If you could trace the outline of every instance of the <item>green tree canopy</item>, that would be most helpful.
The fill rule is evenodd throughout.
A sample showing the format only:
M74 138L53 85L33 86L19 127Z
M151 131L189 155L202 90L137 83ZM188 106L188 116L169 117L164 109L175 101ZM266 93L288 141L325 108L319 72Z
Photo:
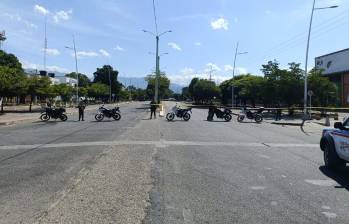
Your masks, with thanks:
M195 83L193 87L193 96L195 100L196 101L207 102L211 101L214 97L219 98L220 96L220 90L218 86L216 86L215 82L209 80L203 79L198 79Z
M91 81L90 80L85 74L79 73L79 87L87 87ZM77 79L77 77L76 72L71 72L73 73L69 73L64 76L72 78Z
M88 89L88 96L93 97L100 99L102 99L108 96L109 96L109 86L106 85L102 83L94 83L90 85Z
M159 99L168 98L170 95L171 97L172 91L169 89L170 85L170 81L167 77L165 73L161 72L161 73L159 76ZM149 98L153 99L155 94L155 74L151 74L153 75L149 75L144 79L148 82L147 89L147 93L149 97Z
M112 66L109 65L105 65L101 68L97 68L97 70L94 74L94 79L93 83L100 83L110 86L110 82L111 84L111 90L114 94L118 95L118 94L122 87L122 85L119 81L118 83L118 76L119 72L116 70L114 70ZM110 76L110 80L109 78Z

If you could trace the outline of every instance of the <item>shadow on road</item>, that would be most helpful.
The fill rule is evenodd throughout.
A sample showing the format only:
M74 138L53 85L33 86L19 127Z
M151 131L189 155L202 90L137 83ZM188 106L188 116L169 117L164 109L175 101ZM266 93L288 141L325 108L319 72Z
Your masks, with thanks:
M324 166L322 166L318 168L323 174L337 182L340 185L334 187L337 188L343 188L349 191L349 167L347 167L340 169L336 170L332 170Z

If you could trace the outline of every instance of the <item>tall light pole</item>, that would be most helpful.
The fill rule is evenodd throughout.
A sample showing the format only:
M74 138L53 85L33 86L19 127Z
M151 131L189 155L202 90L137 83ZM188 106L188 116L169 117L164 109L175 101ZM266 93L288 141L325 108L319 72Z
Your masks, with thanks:
M109 103L111 103L112 95L112 89L111 76L110 71L111 67L110 64L108 68L109 82Z
M159 83L160 70L159 53L159 40L161 36L167 33L173 32L170 30L166 31L160 34L155 34L149 31L145 30L143 30L143 32L148 33L152 35L156 38L156 69L155 86L155 91L154 100L157 104L158 103L158 99Z
M239 55L248 54L248 52L238 52L239 48L239 42L237 42L235 53L233 68L233 80L234 82L235 74L236 62L238 54ZM232 107L234 107L235 96L234 89L234 84L232 84Z
M78 68L77 53L75 41L75 37L73 34L73 47L71 47L65 46L65 48L69 49L74 51L75 59L75 67L77 78L76 95L76 102L78 105L79 101L79 77Z
M306 51L305 68L305 75L304 80L305 78L304 85L304 118L305 120L307 116L308 96L308 58L309 54L310 42L312 27L314 12L314 11L319 10L336 8L338 7L337 5L326 7L316 8L316 0L313 0L313 4L311 13L309 29L308 34Z

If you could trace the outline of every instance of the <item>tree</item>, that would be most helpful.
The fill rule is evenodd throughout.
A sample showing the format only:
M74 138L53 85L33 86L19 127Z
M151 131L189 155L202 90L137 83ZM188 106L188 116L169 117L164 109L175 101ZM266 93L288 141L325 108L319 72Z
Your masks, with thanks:
M72 86L65 84L61 83L63 84L54 85L53 87L53 90L56 95L60 96L63 102L65 103L71 100L71 99L74 94L74 88Z
M190 99L191 95L189 91L189 87L186 87L182 88L182 98L185 99Z
M200 102L199 101L202 103L207 102L211 100L216 97L216 98L220 97L220 90L218 86L213 82L209 80L204 79L201 79L197 80L193 87L193 96L196 102Z
M91 81L90 80L85 74L83 74L79 73L79 87L87 87ZM64 76L72 78L77 79L77 77L76 72L71 72L73 73L69 73Z
M159 76L159 93L158 91L159 96L159 100L170 96L172 91L169 89L170 85L170 81L167 77L165 73L161 72ZM156 75L154 74L150 75L149 75L144 79L148 82L147 89L147 93L149 97L149 98L153 99L155 94L155 79Z
M118 83L118 76L119 72L116 70L114 70L112 66L108 65L105 65L101 68L97 68L97 70L94 74L94 79L93 83L100 83L110 86L110 82L111 84L111 92L117 95L120 91L122 87L122 85L119 81ZM110 76L110 81L109 78L109 74Z
M29 108L29 112L33 111L32 110L32 104L35 97L43 97L52 95L51 87L50 89L51 83L51 81L49 77L48 77L32 76L34 77L29 77L27 80L27 94L30 95L31 98Z
M337 88L335 84L329 81L330 80L326 77L322 76L322 71L320 70L313 69L309 72L308 81L308 86L309 90L313 91L314 95L312 98L312 104L315 106L324 106L335 105L339 94Z
M93 97L99 99L103 99L109 96L109 86L106 85L102 83L92 83L88 88L88 96Z
M193 96L194 96L194 85L200 80L197 78L193 78L190 83L188 89L190 95Z
M16 56L12 54L9 54L4 51L0 50L0 66L8 67L13 69L17 69L18 71L23 73L22 64L21 64Z
M0 66L0 102L5 97L11 97L25 94L26 88L26 76L17 68L12 68L5 66ZM1 103L1 112L3 112L3 103Z

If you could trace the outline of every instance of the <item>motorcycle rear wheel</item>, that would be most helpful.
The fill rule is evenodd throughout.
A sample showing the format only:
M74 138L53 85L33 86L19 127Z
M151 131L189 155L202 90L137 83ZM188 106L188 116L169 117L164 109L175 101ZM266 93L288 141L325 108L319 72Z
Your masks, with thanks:
M121 114L117 113L113 115L113 119L117 121L119 121L121 118Z
M168 113L166 116L166 118L169 122L174 120L175 116L175 114L173 113Z
M96 121L100 121L99 122L103 120L104 119L104 115L102 114L96 114L95 117Z
M68 117L66 116L68 115L62 114L60 118L62 122L63 120L63 122L67 121Z
M185 121L189 121L191 117L192 116L188 113L185 113L183 117L184 122Z
M229 114L227 114L224 118L226 122L230 122L232 120L232 116Z
M257 123L261 123L263 121L263 117L261 115L257 114L256 116L255 114L255 122Z
M241 115L238 115L237 120L239 122L243 122L243 121L245 117Z
M41 115L40 118L42 121L46 121L50 120L50 116L47 114L45 113Z

